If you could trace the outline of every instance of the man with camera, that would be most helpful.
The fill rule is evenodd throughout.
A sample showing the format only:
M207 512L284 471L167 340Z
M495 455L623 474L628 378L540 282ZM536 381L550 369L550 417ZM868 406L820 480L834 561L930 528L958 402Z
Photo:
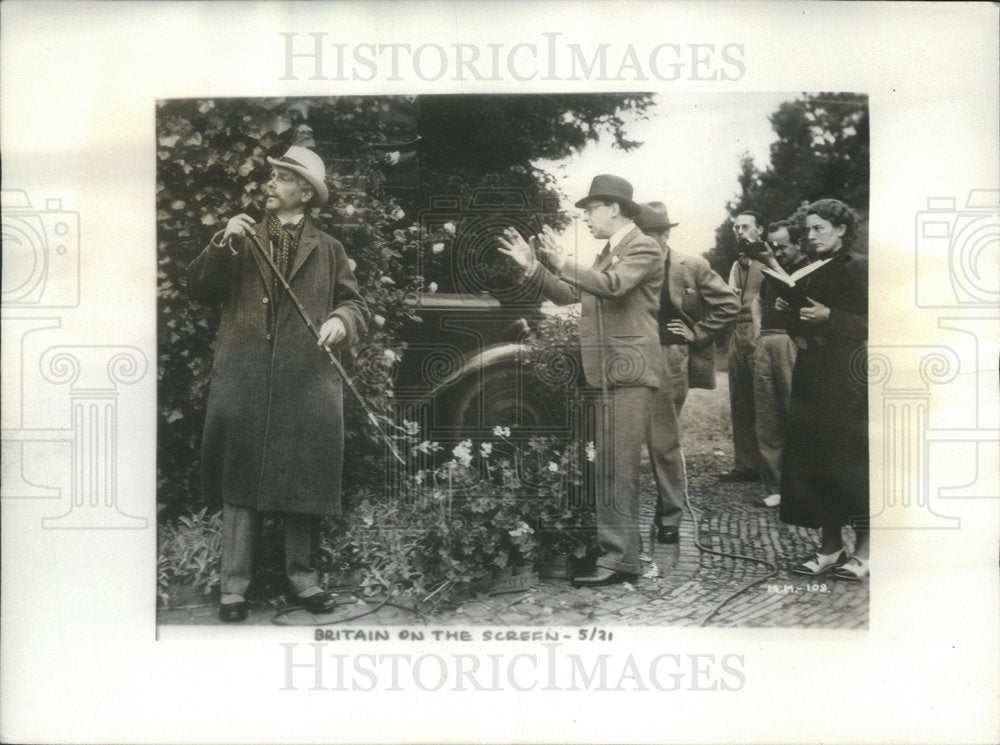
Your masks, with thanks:
M635 224L659 243L665 255L664 269L665 277L661 290L658 319L664 378L654 398L647 441L651 464L658 489L658 499L654 523L655 540L661 543L676 543L679 537L679 526L684 504L685 473L681 445L680 414L690 387L712 389L716 387L714 341L736 317L739 307L735 293L702 257L685 255L671 249L668 243L671 229L678 224L670 221L666 206L661 202L643 203Z
M761 461L762 477L769 493L758 504L765 507L776 507L780 504L781 462L784 443L784 432L790 404L793 371L796 359L797 347L787 332L789 314L778 311L774 306L778 296L769 282L764 282L758 296L750 306L755 325L761 330L754 361L754 396L756 433ZM808 256L801 250L799 228L788 219L771 223L768 227L766 250L758 254L758 259L775 271L782 271L790 275L810 263Z
M601 389L609 421L599 422L596 438L598 457L596 507L598 542L602 551L592 572L574 578L573 585L595 587L630 580L640 573L639 488L640 456L654 393L661 383L660 349L657 316L663 273L663 254L659 245L637 228L632 219L640 213L631 184L618 176L602 175L594 177L588 195L575 204L584 211L584 220L594 238L608 241L591 267L569 260L549 227L529 245L515 229L507 229L498 249L521 266L528 282L537 282L544 297L560 306L581 301L580 340L584 374L588 384ZM544 253L552 269L546 268L535 254L536 248Z
M729 284L736 294L740 305L729 344L728 361L728 374L734 449L734 468L719 477L721 481L759 481L761 468L759 451L756 434L754 395L754 362L759 334L751 313L751 305L759 293L763 277L760 262L755 259L756 248L762 247L761 240L764 224L760 213L753 210L744 210L737 215L733 222L733 230L737 240L738 256L730 271Z
M222 304L202 446L202 486L207 502L223 501L220 619L228 623L246 620L250 608L245 598L252 576L261 513L281 515L284 532L285 573L296 602L315 613L330 612L336 603L320 586L315 562L321 516L339 514L344 436L342 382L324 347L355 345L366 328L367 310L343 246L314 225L306 209L326 203L325 167L317 153L294 145L279 159L267 158L274 170L265 186L265 218L258 222L245 213L232 217L188 268L188 287L198 301ZM299 314L300 310L319 326L317 339Z

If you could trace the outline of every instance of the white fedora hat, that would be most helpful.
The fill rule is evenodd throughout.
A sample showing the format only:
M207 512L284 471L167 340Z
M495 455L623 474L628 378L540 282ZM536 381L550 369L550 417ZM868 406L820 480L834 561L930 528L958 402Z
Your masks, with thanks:
M276 159L268 157L268 161L272 166L291 170L306 179L316 192L315 203L318 207L325 204L330 194L325 183L326 170L322 159L314 152L304 147L298 146L291 146L281 158Z

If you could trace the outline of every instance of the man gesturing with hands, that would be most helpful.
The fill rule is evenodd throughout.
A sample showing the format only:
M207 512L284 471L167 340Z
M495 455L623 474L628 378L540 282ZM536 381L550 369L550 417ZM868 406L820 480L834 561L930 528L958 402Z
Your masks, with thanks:
M593 236L608 242L591 267L569 262L553 231L547 227L531 242L544 252L553 269L549 271L538 259L534 250L515 229L506 230L499 250L520 265L529 281L539 281L543 297L559 305L581 302L580 339L584 376L589 385L603 389L608 417L599 423L596 442L598 452L597 525L601 553L592 572L573 578L576 586L603 586L632 579L640 573L639 486L640 457L653 395L661 381L661 360L657 314L664 273L664 254L657 242L641 232L632 221L641 209L632 198L632 184L617 176L601 175L594 177L588 195L575 204L583 209L584 221Z

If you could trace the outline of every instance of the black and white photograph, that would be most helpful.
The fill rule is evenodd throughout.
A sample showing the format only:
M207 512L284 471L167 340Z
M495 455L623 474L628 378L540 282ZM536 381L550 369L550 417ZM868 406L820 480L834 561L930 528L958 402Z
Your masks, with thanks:
M1000 740L1000 290L1000 165L997 4L914 2L485 1L139 2L9 0L0 4L2 207L0 558L0 742L35 743L984 743Z
M866 95L840 92L775 95L550 94L167 100L157 103L157 213L159 284L158 590L160 623L397 624L578 625L584 623L865 628L868 620L868 455L866 373L869 116ZM808 267L824 271L797 277L804 298L790 303L770 285Z

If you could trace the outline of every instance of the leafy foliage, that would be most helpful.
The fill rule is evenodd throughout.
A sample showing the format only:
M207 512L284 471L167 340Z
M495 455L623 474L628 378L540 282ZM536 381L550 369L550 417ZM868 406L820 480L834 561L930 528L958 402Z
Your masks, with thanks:
M158 496L168 519L199 499L198 461L218 309L200 306L189 298L183 285L186 268L228 218L241 211L262 218L262 185L269 176L267 157L279 157L292 143L314 148L327 163L331 200L312 215L322 229L344 242L374 319L362 350L345 364L377 411L389 410L392 368L406 350L399 331L408 322L418 322L407 299L419 290L434 291L427 278L448 262L457 237L455 222L421 220L435 195L457 195L464 200L477 188L521 191L533 206L555 193L551 182L532 163L534 159L563 157L606 131L623 149L636 145L625 138L621 109L643 110L650 102L648 95L363 97L168 100L159 102L157 111L158 379ZM358 487L382 468L383 450L356 401L345 396L346 434L345 487ZM419 164L411 180L395 171L416 158ZM501 263L489 270L501 276L510 269Z
M736 256L736 243L732 231L732 219L743 209L755 209L763 215L766 223L791 217L801 205L822 198L837 198L853 208L863 217L858 248L867 251L866 228L870 189L869 136L869 114L866 96L847 93L803 94L802 98L782 103L769 119L777 138L770 148L770 164L762 172L749 156L740 162L740 195L726 206L730 217L716 229L716 246L704 255L721 276L726 277Z
M209 513L206 507L198 511L182 515L162 527L159 534L160 547L158 557L157 585L158 597L166 606L170 603L169 587L174 584L190 584L206 596L219 584L219 555L221 548L221 516L219 512Z

